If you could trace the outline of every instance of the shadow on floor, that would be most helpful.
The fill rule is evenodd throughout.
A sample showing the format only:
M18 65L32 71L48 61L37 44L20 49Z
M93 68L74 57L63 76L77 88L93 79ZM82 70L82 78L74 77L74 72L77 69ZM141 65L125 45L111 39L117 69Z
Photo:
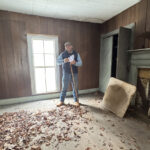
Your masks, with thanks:
M80 105L86 107L90 109L90 111L91 111L98 114L103 114L112 115L110 112L103 110L98 107L92 106L93 105L84 104L80 103Z

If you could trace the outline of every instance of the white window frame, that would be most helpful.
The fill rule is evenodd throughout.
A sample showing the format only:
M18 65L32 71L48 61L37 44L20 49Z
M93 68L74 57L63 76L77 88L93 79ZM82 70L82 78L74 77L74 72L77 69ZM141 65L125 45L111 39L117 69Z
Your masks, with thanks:
M28 52L29 63L30 73L31 83L32 95L33 95L45 94L52 93L60 91L60 76L59 67L56 63L56 58L57 58L59 54L58 41L58 36L52 35L47 35L31 34L27 34L27 38ZM32 40L37 40L35 39L40 40L55 40L55 51L56 49L55 56L55 69L56 73L55 71L56 75L56 91L44 93L36 93L35 82L35 75L34 70L33 59L33 55Z

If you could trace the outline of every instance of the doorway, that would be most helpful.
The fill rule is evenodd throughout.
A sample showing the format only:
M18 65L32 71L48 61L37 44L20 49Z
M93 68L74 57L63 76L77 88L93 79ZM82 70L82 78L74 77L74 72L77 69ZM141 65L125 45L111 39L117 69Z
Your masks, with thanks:
M111 33L106 34L101 36L101 40L100 59L100 70L99 87L101 92L105 93L110 77L114 77L118 79L123 81L127 81L128 75L127 64L128 66L128 58L127 49L128 51L131 47L132 40L132 33L133 35L131 28L121 27L119 29Z
M118 34L114 35L113 36L113 43L112 56L112 60L111 73L111 77L116 77L116 70L117 60L117 56L118 42Z

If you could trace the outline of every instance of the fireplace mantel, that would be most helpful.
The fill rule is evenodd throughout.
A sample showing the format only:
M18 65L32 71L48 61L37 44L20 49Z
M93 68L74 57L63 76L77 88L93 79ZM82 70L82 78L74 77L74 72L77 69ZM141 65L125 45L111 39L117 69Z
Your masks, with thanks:
M128 50L129 56L129 71L128 78L128 82L134 85L137 85L137 74L138 70L136 69L141 68L150 68L150 48L146 48L146 49Z
M128 78L128 82L136 86L137 86L137 82L138 70L140 68L150 68L150 48L145 48L147 49L142 49L128 50L129 57L128 61L129 59L128 64L129 62L128 66L130 67L128 67L129 71Z
M128 50L129 53L133 53L134 51L134 53L139 52L146 52L150 51L150 48L146 48L142 49L138 49L132 50Z

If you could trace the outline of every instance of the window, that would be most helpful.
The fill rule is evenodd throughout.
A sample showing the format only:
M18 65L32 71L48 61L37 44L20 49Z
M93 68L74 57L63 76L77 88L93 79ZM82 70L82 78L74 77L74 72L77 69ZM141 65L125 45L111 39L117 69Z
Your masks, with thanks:
M29 34L28 37L28 52L29 56L30 72L31 78L32 94L36 94L45 93L55 92L59 90L59 70L57 66L56 65L56 57L58 54L58 38L55 36L34 35L33 35Z

